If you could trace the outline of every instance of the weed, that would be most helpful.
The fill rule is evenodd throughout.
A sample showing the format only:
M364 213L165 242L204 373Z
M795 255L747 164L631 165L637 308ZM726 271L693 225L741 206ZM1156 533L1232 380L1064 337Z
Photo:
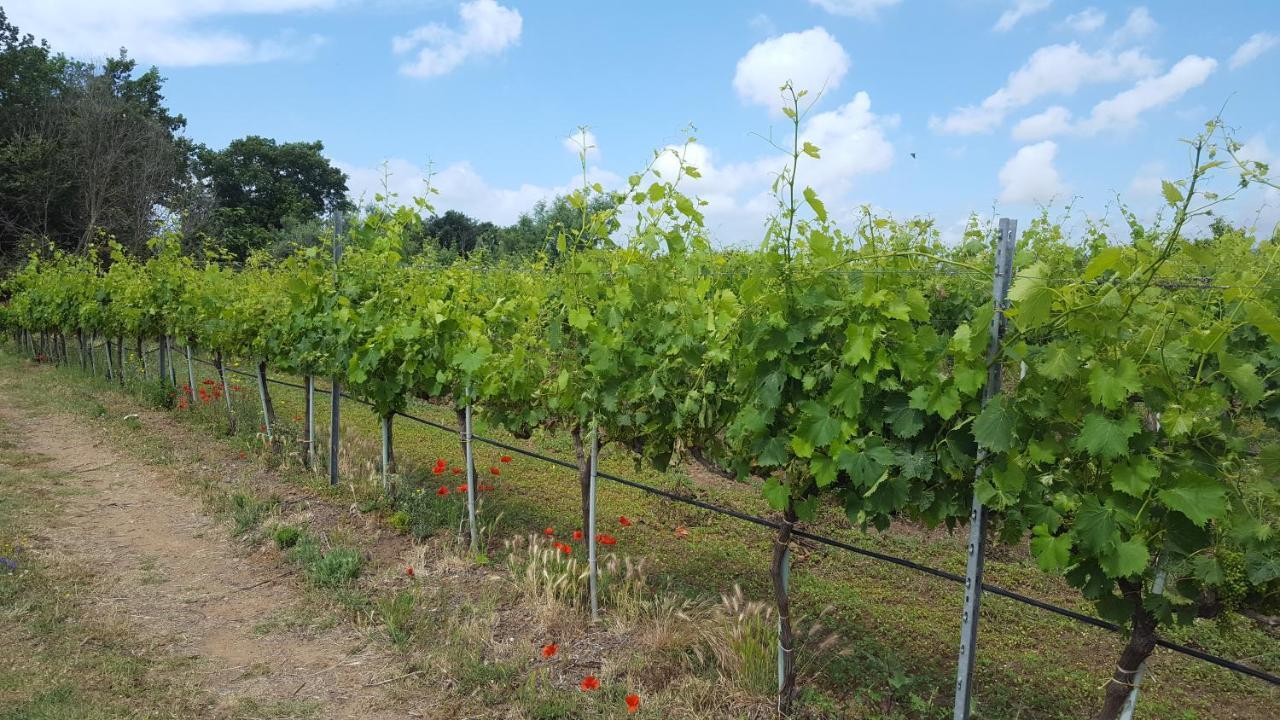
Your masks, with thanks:
M273 537L276 547L282 550L288 549L294 547L302 536L302 532L299 528L285 525L277 527L273 534Z
M391 642L397 646L404 646L413 637L414 623L415 595L410 591L401 591L393 596L378 598L375 602L375 607Z
M230 499L230 512L234 525L233 534L237 537L242 536L259 526L266 515L280 503L276 498L260 500L246 493L238 492L233 494Z
M306 568L307 575L312 584L321 587L335 588L343 586L358 577L363 563L360 553L353 549L344 547L338 547L327 552Z

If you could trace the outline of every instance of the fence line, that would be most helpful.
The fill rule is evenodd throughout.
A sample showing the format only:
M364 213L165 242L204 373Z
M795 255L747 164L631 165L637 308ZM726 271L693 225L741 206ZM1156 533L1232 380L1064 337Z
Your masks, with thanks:
M797 528L792 535L833 548L902 567L962 585L966 582L965 576L845 542ZM598 471L598 477L650 494L764 527L777 530L781 525L772 520L679 494L603 471ZM984 582L981 586L983 591L1088 625L1115 633L1123 633L1123 628L1114 623ZM1157 646L1280 687L1280 676L1174 642L1157 637ZM479 435L473 435L471 440L572 470L578 470L575 463ZM404 412L395 412L397 416L442 431L457 434L460 429ZM304 385L268 378L268 382L305 391ZM373 408L371 403L343 392L340 397ZM227 366L226 371L248 377L253 375ZM197 362L213 366L209 361L196 357ZM326 392L317 385L316 392Z

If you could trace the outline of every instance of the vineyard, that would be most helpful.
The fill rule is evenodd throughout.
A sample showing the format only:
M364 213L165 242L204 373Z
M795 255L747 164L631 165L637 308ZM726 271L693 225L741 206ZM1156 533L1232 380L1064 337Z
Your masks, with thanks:
M388 196L372 211L335 220L325 245L302 249L283 260L192 258L175 235L159 235L141 259L108 242L86 254L40 253L5 281L0 322L24 356L66 364L133 388L176 413L216 413L229 435L255 433L267 451L344 482L338 428L369 408L377 421L376 512L411 535L449 499L449 516L430 531L462 537L477 564L510 551L493 532L488 496L513 454L569 465L577 480L543 492L573 495L577 531L546 527L554 552L584 555L564 599L584 625L608 616L625 589L603 567L620 530L618 515L598 513L600 480L620 481L702 511L727 512L772 534L769 564L753 568L772 608L777 711L815 714L804 685L822 685L823 649L809 642L790 592L797 546L844 548L944 577L965 605L951 627L956 687L937 688L919 716L984 717L1016 688L983 685L984 594L998 593L1117 633L1114 653L1092 659L1097 692L1048 717L1116 718L1135 710L1147 659L1165 647L1235 671L1273 708L1280 656L1224 657L1196 645L1196 618L1242 613L1265 618L1280 612L1280 238L1200 230L1223 197L1205 189L1215 175L1268 184L1267 167L1235 158L1236 143L1212 122L1190 145L1194 162L1188 179L1164 183L1165 222L1151 227L1128 215L1121 233L1097 224L1075 241L1046 216L1026 226L972 224L960 243L943 243L929 224L866 216L852 231L842 228L802 178L822 150L798 139L775 185L778 209L756 251L724 251L711 246L698 199L682 194L681 181L700 172L676 154L674 175L655 163L616 193L588 183L570 197L579 222L558 229L553 251L536 260L407 258L405 227L428 203L398 208ZM1044 577L1078 592L1078 611L983 583L985 555L1024 546ZM877 550L879 537L938 528L969 536L964 574ZM422 417L452 442L458 462L417 463L400 427ZM732 488L714 503L684 488L601 470L604 455L654 479L689 472ZM327 393L328 439L315 419ZM566 450L561 460L530 438Z

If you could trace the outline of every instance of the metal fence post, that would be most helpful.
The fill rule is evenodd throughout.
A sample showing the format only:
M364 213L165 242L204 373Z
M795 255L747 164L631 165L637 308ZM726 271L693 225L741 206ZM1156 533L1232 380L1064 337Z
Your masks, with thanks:
M597 509L596 509L599 438L598 423L593 415L592 423L591 442L589 468L588 523L587 533L588 538L589 590L592 620L597 621L599 616L597 544L596 525Z
M196 384L194 370L194 365L192 355L192 348L189 340L185 347L185 353L189 385L187 394L190 406L194 407L196 396Z
M473 446L472 406L470 400L469 387L467 391L468 401L464 408L464 431L463 438L466 469L468 522L470 535L470 546L473 553L479 551L479 538L476 511L476 489Z
M315 425L314 420L314 377L309 374L304 376L305 410L305 428L303 461L305 468L313 469L314 457Z
M381 472L382 488L385 495L390 493L390 477L393 448L393 415L389 414L381 417Z
M338 375L334 375L332 379L329 460L330 485L335 487L338 483L338 464L340 435L339 431L340 425L340 406L341 394Z
M954 720L970 720L973 692L973 671L975 666L984 565L984 548L987 525L987 512L975 492L972 503L965 584L964 609L962 619L962 630L953 715ZM994 311L990 329L990 338L987 355L988 375L982 398L983 407L1001 391L1002 367L999 360L1001 342L1005 327L1004 311L1012 274L1013 257L1016 246L1017 220L1002 217L999 222L999 237L997 242L993 286ZM987 452L979 447L975 469L975 479L981 475Z
M257 369L257 381L262 409L263 425L269 443L274 442L273 433L273 422L271 405L268 393L266 371L266 367L264 362L259 362Z

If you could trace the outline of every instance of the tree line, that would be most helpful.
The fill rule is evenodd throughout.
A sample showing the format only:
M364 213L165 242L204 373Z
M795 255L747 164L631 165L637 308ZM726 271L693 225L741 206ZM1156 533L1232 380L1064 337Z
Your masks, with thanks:
M159 232L177 231L186 253L242 260L261 250L282 258L297 247L318 244L330 213L358 210L348 196L348 177L325 156L322 141L281 141L253 134L234 140L221 150L206 146L185 135L188 119L168 106L164 94L165 79L154 66L144 70L125 51L97 63L70 58L13 25L0 7L0 268L13 267L33 250L55 249L79 255L114 239L129 255L146 255L148 240ZM457 210L423 213L406 228L406 250L466 256L480 249L489 254L528 255L553 250L558 229L572 226L582 215L565 196L540 202L507 227L481 221Z

